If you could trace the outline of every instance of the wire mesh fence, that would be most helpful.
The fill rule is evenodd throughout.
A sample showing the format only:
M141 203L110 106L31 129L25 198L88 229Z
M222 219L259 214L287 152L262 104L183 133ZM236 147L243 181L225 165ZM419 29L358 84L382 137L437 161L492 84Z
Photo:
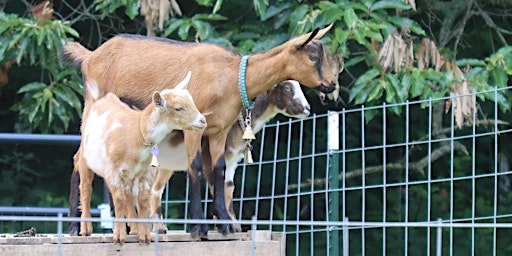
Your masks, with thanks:
M511 131L509 123L510 114L501 112L497 104L483 99L498 98L502 88L494 91L422 101L412 101L394 105L383 105L331 112L298 120L280 120L266 125L253 144L254 164L241 163L235 176L234 210L244 230L260 229L286 233L286 255L512 255L511 239L512 198L508 157L512 151L510 142ZM188 219L188 186L186 172L176 172L167 185L163 200L164 221L170 230L187 230L187 224L198 221ZM211 196L205 184L203 204L206 218L211 218ZM461 105L461 98L472 104Z
M494 91L423 101L406 102L402 104L367 107L311 116L300 120L279 121L268 125L258 136L259 140L254 146L255 164L240 164L235 179L235 212L240 220L248 220L254 215L260 220L267 220L271 222L258 227L287 233L287 254L292 255L409 255L502 255L511 253L510 230L507 225L511 220L510 171L506 157L511 153L509 116L499 111L497 104L481 100L487 98L497 98L502 88ZM186 218L186 201L185 173L172 178L163 201L168 218ZM303 221L333 223L341 225L301 225L291 224ZM472 103L461 107L461 99ZM210 215L207 208L210 201L205 200L206 215ZM206 187L205 197L210 196Z

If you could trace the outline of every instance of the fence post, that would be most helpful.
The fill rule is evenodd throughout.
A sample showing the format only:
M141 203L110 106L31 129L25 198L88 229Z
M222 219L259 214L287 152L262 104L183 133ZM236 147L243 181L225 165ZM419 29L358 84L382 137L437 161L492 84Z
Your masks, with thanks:
M337 190L339 187L339 160L338 156L339 144L339 117L338 113L329 111L328 116L328 151L329 155L328 164L328 188L329 201L328 221L339 221L339 193ZM329 255L339 255L339 227L328 227L329 251Z
M442 219L440 218L438 218L438 224L439 224L437 228L437 237L436 250L436 254L437 256L441 256L442 254Z

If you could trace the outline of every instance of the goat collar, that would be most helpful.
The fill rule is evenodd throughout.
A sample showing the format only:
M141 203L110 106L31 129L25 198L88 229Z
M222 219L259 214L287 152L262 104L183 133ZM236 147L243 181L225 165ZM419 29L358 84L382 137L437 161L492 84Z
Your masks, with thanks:
M139 126L142 138L143 138L143 146L150 147L155 146L155 143L153 142L148 142L144 134L144 132L142 124L142 110L139 116Z
M250 102L247 95L246 78L246 74L247 62L249 57L248 55L244 55L241 59L240 63L238 81L239 91L242 103L242 104L245 109L252 110L254 106L254 102Z

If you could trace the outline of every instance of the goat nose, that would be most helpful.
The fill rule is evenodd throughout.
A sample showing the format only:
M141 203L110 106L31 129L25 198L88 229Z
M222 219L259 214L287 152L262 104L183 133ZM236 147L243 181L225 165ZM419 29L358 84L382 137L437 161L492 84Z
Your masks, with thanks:
M306 110L309 114L310 110L310 105L306 105L305 108L305 112Z
M207 122L206 124L206 120L205 117L203 117L200 119L200 123L205 126L206 126Z

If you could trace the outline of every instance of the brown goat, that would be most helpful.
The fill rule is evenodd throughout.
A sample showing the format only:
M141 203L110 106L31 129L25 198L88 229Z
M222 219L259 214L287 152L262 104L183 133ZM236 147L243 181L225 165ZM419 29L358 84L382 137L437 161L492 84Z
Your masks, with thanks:
M224 149L228 132L231 126L237 119L242 107L242 101L239 93L238 82L241 57L238 53L216 45L204 43L187 43L152 37L121 35L109 40L92 52L77 43L67 43L63 55L80 63L85 85L97 83L101 94L111 92L141 108L149 103L148 97L152 91L166 88L171 84L175 84L187 69L198 75L192 78L188 88L198 108L206 117L208 126L204 131L184 131L184 137L187 153L191 200L190 213L192 219L204 219L201 202L200 185L199 179L202 171L201 142L203 135L208 139L214 180L214 195L213 212L219 220L231 219L225 207L224 190L224 176L225 168ZM265 52L249 56L246 72L246 97L251 100L277 83L289 79L293 79L310 88L316 88L326 93L333 92L337 83L335 77L327 61L323 45L319 40L331 29L332 25L322 30L316 29L310 33L293 38L283 44ZM207 237L208 227L204 224L192 224L189 231L193 237ZM218 231L224 234L234 232L234 227L230 224L218 225ZM85 98L87 104L87 94Z
M143 111L134 110L120 101L118 97L110 92L98 100L97 87L93 84L88 84L87 91L91 102L86 106L87 110L82 123L82 139L78 154L76 158L81 181L80 186L80 198L82 209L82 217L90 217L90 211L91 185L93 172L104 178L112 196L115 208L116 218L132 217L148 218L150 188L154 179L154 174L150 169L151 154L159 154L152 151L173 129L182 129L201 130L206 128L206 119L197 109L189 92L185 89L190 78L190 71L188 76L178 85L173 89L166 89L160 92L153 92L152 101ZM139 241L149 243L150 239L148 223L139 222L132 225L134 231L138 233ZM115 222L113 242L123 244L126 238L126 225L121 222ZM92 231L91 223L83 221L81 227L82 235L89 235ZM138 216L134 213L137 208Z

